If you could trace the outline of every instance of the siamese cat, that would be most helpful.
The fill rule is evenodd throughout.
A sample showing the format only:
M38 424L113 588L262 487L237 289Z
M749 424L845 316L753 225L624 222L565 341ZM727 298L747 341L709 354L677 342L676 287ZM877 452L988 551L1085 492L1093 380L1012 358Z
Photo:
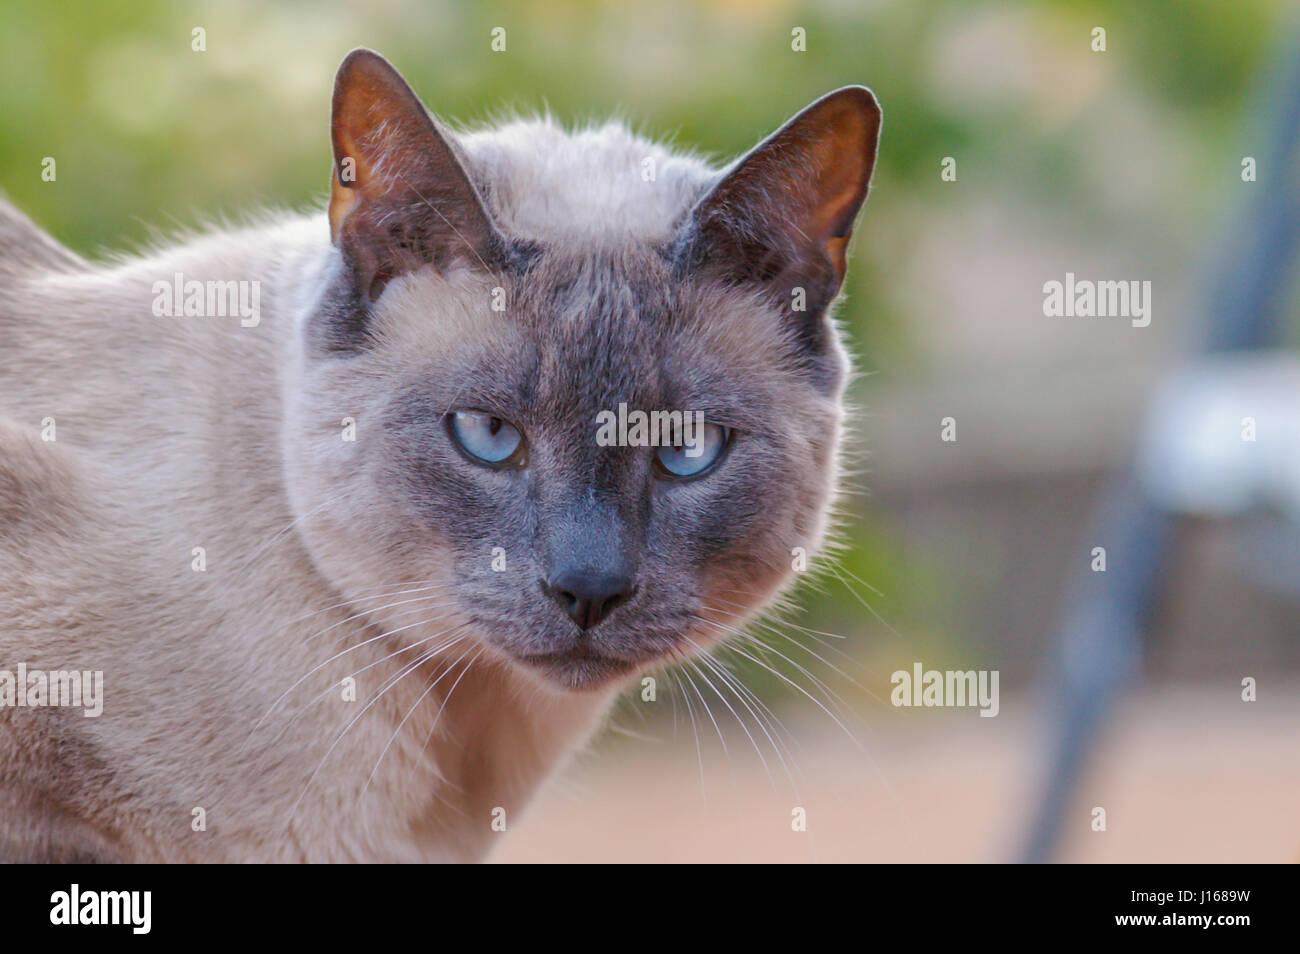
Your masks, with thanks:
M460 133L434 120L391 64L372 51L354 50L338 69L332 103L333 170L327 214L280 215L135 257L92 263L65 249L10 206L0 203L0 859L8 861L470 861L484 858L552 770L593 732L615 695L641 672L704 652L781 594L801 553L819 552L836 488L847 360L831 312L844 278L849 237L874 169L881 110L867 88L846 86L819 99L723 170L633 135L617 124L570 133L543 119ZM599 420L623 407L665 423L598 441Z

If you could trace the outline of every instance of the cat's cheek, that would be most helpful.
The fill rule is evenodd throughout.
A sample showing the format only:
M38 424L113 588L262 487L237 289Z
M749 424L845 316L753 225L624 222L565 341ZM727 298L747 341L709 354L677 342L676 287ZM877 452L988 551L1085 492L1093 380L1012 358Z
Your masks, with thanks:
M703 517L692 535L701 606L737 611L738 619L764 608L809 568L821 545L824 508L833 486L824 480L809 480L809 473L771 463L767 469L750 481L742 481L726 491L727 504L719 503Z
M702 608L732 615L736 619L744 619L765 606L779 594L795 576L788 563L777 564L746 561L742 562L720 562L708 568L700 577L699 601Z

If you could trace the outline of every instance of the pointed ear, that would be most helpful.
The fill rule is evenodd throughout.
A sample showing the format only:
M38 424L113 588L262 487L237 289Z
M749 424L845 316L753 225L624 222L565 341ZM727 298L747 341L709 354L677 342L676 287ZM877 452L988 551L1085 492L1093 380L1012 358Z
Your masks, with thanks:
M758 285L790 313L801 312L819 325L821 314L837 294L844 278L846 249L857 212L866 196L876 157L881 111L873 94L863 86L849 86L826 95L803 110L737 162L692 211L686 242L688 264L729 282ZM803 301L795 292L803 289Z
M504 247L478 193L457 156L450 139L436 125L410 87L384 58L366 49L356 49L345 58L337 72L333 97L332 136L334 159L329 215L332 238L352 272L362 304L375 300L390 279L428 264L443 268L458 260L490 269Z

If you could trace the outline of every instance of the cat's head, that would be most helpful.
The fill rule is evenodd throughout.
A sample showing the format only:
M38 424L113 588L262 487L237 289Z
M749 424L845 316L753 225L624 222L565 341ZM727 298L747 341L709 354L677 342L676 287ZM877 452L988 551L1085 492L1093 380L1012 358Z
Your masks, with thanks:
M846 246L872 172L881 113L870 91L850 86L819 99L722 172L639 139L616 126L569 134L542 120L457 136L435 122L391 65L370 51L354 51L339 68L333 109L334 170L329 218L336 255L327 282L301 322L299 370L289 402L287 464L303 537L322 571L387 629L423 635L461 623L488 655L570 690L603 685L652 663L702 649L775 595L821 542L837 477L846 359L829 311L844 278ZM685 433L668 417L672 446L662 446L664 418L650 412L679 412L703 427Z

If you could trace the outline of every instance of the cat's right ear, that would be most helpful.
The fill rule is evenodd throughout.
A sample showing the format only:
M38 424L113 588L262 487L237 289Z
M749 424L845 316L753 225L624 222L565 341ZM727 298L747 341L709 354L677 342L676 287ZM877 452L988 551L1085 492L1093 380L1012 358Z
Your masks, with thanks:
M439 129L409 85L384 58L370 50L356 49L343 60L336 77L332 111L333 171L329 212L332 240L342 253L361 305L372 303L391 279L430 263L442 269L459 262L491 270L504 245L448 136Z

